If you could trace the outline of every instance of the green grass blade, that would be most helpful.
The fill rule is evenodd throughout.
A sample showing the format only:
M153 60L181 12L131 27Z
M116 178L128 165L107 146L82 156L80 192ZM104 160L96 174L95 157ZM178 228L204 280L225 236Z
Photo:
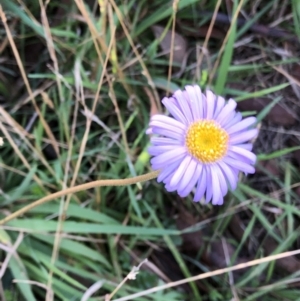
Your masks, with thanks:
M279 158L283 156L298 150L300 150L300 146L297 146L293 147L287 148L280 150L276 151L269 154L261 154L257 155L258 160L261 161L268 160L276 158Z
M30 280L28 277L26 269L22 262L13 256L12 256L10 260L8 265L13 275L14 279L21 280L27 282ZM31 288L31 284L27 283L25 283L17 282L16 285L19 289L22 295L24 296L25 300L32 300L32 301L36 300Z
M163 19L170 17L172 15L173 11L172 5L169 4L171 3L166 3L144 19L138 26L134 33L133 32L133 37L137 37L138 36L154 24L155 24ZM178 11L179 11L184 8L198 2L198 0L180 0L178 4Z
M155 228L150 228L135 226L111 225L103 225L88 223L79 222L65 221L63 227L63 231L67 233L75 233L79 234L86 233L113 234L126 234L137 235L141 237L155 236L172 235L180 235L180 231ZM24 219L20 220L9 221L8 225L16 229L23 229L23 231L36 232L55 232L57 227L57 222L51 220L29 219Z
M229 37L226 45L224 51L221 62L219 68L216 82L215 87L215 92L220 95L222 95L228 76L229 67L231 63L233 53L234 45L236 39L237 23L237 19L235 19L234 23L231 24L231 29ZM236 10L236 6L235 4L235 8L232 13L234 14Z

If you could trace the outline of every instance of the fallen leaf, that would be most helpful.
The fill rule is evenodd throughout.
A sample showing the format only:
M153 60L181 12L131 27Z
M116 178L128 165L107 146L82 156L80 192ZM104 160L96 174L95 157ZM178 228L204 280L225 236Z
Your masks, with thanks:
M226 248L228 253L229 259L231 258L235 251L232 245L225 240L217 239L209 244L210 247L205 249L202 255L201 259L209 266L215 268L223 268L227 266L227 263L224 248ZM191 256L196 256L199 252L206 244L203 240L203 236L207 234L202 232L204 230L200 230L192 233L185 233L182 235L183 241L182 245L182 249L186 252ZM180 230L182 230L197 223L198 222L192 214L182 208L176 221L177 227ZM248 260L244 258L237 258L235 262L236 264L245 262Z
M241 241L244 234L244 225L240 218L238 214L233 214L229 224L229 228L233 236L239 241Z
M193 254L197 254L200 249L203 248L204 243L202 239L203 235L202 231L200 230L195 232L182 234L183 244L182 242L182 247L184 250ZM196 224L198 222L192 214L184 208L182 207L181 206L178 217L176 220L177 229L182 230Z
M180 27L180 31L186 36L188 36L196 38L205 38L207 35L209 27L209 25L203 25L199 27L194 27L192 22L186 22L178 21L178 23ZM226 35L226 32L221 30L214 26L209 37L212 38L220 40L223 40Z
M158 108L154 97L151 91L148 87L144 87L144 90L147 95L150 102L150 117L151 117L159 113L160 113Z
M300 260L299 260L294 256L290 256L285 258L276 260L276 266L284 270L290 274L292 273L299 272L300 270ZM263 245L265 250L266 250L267 256L271 254L278 246L278 244L273 238L269 237L264 241Z
M271 160L265 160L260 162L256 169L256 173L261 174L265 174L265 170L269 172L271 174L275 176L276 176L280 175L280 171L278 165L277 166L277 161L273 159L269 159Z
M181 64L184 59L185 56L187 51L187 42L185 38L181 35L176 32L175 31L174 40L173 61L174 62L180 64ZM163 51L167 53L168 57L170 56L172 37L172 31L168 30L165 35L163 39L161 40L160 45ZM151 27L156 39L160 39L165 29L164 27L157 25Z
M276 104L270 111L266 117L265 116L265 120L269 121L275 124L277 124L283 126L290 126L295 124L297 120L292 112L278 104ZM269 104L273 101L272 100L268 98L256 98L252 99L249 99L238 102L238 109L242 111L257 111L258 113L262 110Z

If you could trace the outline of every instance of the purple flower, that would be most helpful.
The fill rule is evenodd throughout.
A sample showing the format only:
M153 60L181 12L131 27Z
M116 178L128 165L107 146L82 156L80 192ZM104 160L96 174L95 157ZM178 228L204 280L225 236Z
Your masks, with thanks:
M151 139L152 146L148 150L153 157L151 163L153 170L161 170L157 180L164 183L167 191L177 191L181 197L186 197L195 187L194 201L199 202L204 195L207 203L211 200L213 205L223 205L223 198L228 191L228 185L234 191L237 186L239 170L247 174L255 172L254 165L256 158L255 154L251 152L252 144L248 142L258 134L257 129L248 129L257 122L255 117L250 117L243 119L241 114L235 111L237 103L231 99L226 103L223 97L217 96L210 91L203 95L199 86L186 86L184 91L178 90L169 98L165 97L162 102L174 118L158 114L151 117L147 134L156 134Z

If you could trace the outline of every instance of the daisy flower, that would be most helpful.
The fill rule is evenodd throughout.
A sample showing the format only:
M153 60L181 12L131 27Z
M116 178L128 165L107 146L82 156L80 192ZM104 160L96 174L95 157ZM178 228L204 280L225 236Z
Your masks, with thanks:
M256 122L256 117L250 117L243 119L241 113L235 111L237 103L232 99L227 102L221 97L208 90L205 95L198 86L194 86L186 86L184 91L177 90L172 97L166 97L161 101L168 110L172 117L159 114L152 116L150 122L147 134L153 134L149 154L154 157L150 160L153 170L161 170L156 181L165 183L165 188L169 191L177 191L181 197L185 197L194 190L194 201L198 203L204 196L207 204L212 200L212 204L217 205L223 204L223 198L230 189L235 191L238 181L238 175L240 171L246 174L255 173L254 165L256 160L255 154L251 152L252 144L248 141L257 136L258 130L251 128Z

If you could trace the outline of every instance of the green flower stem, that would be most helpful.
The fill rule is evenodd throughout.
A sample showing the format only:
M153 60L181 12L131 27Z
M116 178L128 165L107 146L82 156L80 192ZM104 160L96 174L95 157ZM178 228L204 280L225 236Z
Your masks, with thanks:
M92 188L104 186L123 186L135 184L141 182L147 181L153 179L157 177L160 171L155 171L142 175L130 178L122 179L117 179L99 180L83 184L65 189L52 194L46 196L30 204L11 214L0 221L0 226L34 208L54 199L56 199L63 196Z

